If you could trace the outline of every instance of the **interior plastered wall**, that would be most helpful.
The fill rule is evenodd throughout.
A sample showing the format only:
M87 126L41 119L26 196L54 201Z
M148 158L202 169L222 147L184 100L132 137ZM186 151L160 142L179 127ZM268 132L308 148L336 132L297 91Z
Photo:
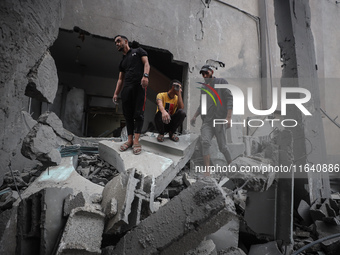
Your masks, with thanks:
M198 107L200 93L197 87L196 81L202 81L199 71L201 66L209 59L221 61L226 64L224 68L219 68L215 73L216 77L231 79L246 93L247 86L252 85L254 92L255 107L260 108L260 86L259 80L261 73L260 66L260 47L258 15L258 6L257 1L211 1L209 7L202 1L196 0L186 1L176 0L172 1L158 0L139 1L135 0L103 1L105 0L96 1L96 5L93 9L93 1L87 0L67 1L66 12L62 24L63 29L72 29L77 26L93 34L111 38L118 34L124 34L131 40L135 40L145 45L170 51L173 55L174 60L188 63L185 99L188 116L186 125ZM246 116L250 113L246 111Z

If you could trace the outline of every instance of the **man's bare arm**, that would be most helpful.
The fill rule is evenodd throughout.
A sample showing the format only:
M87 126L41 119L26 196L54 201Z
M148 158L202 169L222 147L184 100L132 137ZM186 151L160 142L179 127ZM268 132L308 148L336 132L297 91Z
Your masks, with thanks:
M119 76L116 87L113 97L113 102L117 102L117 100L118 96L121 91L124 84L124 77L125 75L122 71L121 73L120 71Z

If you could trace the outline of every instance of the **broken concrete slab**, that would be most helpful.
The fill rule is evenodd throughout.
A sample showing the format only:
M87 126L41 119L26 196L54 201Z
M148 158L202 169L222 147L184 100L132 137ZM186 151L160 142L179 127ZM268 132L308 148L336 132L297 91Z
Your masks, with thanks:
M31 130L27 135L23 142L21 151L22 155L30 159L34 160L38 160L46 166L54 166L59 164L61 160L61 157L58 149L60 145L57 140L57 137L52 128L48 126L38 123Z
M57 115L53 112L46 112L39 116L38 121L40 123L50 126L55 132L58 136L63 137L64 135L64 130L62 122Z
M130 168L136 168L141 173L146 176L153 176L155 179L155 185L154 196L156 197L160 195L163 191L190 159L194 151L196 143L198 139L197 135L189 134L191 135L182 135L178 144L172 141L168 141L161 143L157 142L156 138L146 136L142 137L140 142L147 140L149 141L143 145L143 151L141 155L133 155L131 151L120 152L119 149L121 143L117 143L110 141L103 141L99 142L99 151L100 157L122 172ZM165 149L172 146L166 144L168 144L173 143L177 151L182 150L183 157L175 154L167 153Z
M212 240L213 242L216 246L216 251L219 252L227 249L230 247L236 247L238 246L239 238L239 221L238 219L234 219L230 221L225 225L223 226L217 231L207 236L207 240Z
M129 225L129 215L131 212L131 208L134 198L134 194L137 184L140 181L134 177L135 169L130 169L127 171L122 173L114 178L104 187L103 194L103 198L101 204L104 211L106 215L106 221L104 233L109 234L116 234L120 232L120 227L125 224L125 225ZM117 214L112 213L112 201L113 197L116 201L117 205Z
M186 255L217 255L216 247L213 241L211 240L203 240L198 247L183 254Z
M40 101L50 103L52 104L55 98L57 92L58 86L58 82L57 69L53 58L48 50L47 50L42 57L30 71L27 76L28 80L28 84L25 91L25 95L36 99Z
M59 236L65 225L66 220L63 216L63 202L66 197L74 191L69 188L59 189L61 188L46 188L37 193L36 193L25 199L19 204L18 212L17 235L17 254L24 254L28 251L33 254L52 254L54 248L57 243Z
M52 188L63 188L67 187L73 189L73 195L77 195L79 192L83 192L84 197L87 203L92 203L91 197L95 194L102 194L103 188L102 186L95 184L88 180L84 178L75 171L74 164L74 157L66 157L61 159L61 162L59 166L50 167L46 170L36 179L30 185L21 195L23 199L47 187ZM18 205L17 201L14 206Z
M154 211L153 204L154 199L153 192L154 180L140 174L134 169L129 169L124 173L122 173L111 180L105 187L103 191L102 207L106 217L106 221L104 233L107 234L118 234L126 231L137 225L152 212Z
M72 195L71 194L66 197L64 201L63 208L64 208L63 213L64 216L69 216L72 210L78 207L84 207L85 205L85 199L82 192L79 192L76 196Z
M308 226L312 223L312 217L311 219L310 211L311 207L310 206L306 201L302 200L301 200L299 204L298 211L298 213L303 220L304 224Z
M211 179L207 179L195 183L186 189L156 212L144 220L135 228L122 237L114 249L111 254L151 254L155 253L170 254L178 254L186 252L197 247L206 236L215 232L230 221L236 218L235 208L231 199L225 196L224 191L220 188L216 182Z
M275 241L271 242L269 242L264 244L252 245L248 254L249 255L282 255L282 254L279 250Z
M88 205L84 207L80 207L73 209L68 219L58 248L57 255L68 254L94 254L101 255L101 247L102 235L104 228L104 221L105 215L91 206Z
M162 156L156 155L152 153L144 151L142 155L133 155L132 151L120 152L119 150L121 143L117 143L110 141L100 141L99 144L99 151L100 157L113 166L121 173L126 171L126 169L135 168L146 175L152 175L156 177L160 175L173 164L173 161L169 159Z

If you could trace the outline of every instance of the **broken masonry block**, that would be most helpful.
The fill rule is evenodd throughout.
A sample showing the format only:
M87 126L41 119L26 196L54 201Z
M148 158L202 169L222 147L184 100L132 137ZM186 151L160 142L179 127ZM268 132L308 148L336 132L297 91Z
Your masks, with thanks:
M17 245L16 254L28 254L25 252L30 251L30 254L52 254L54 248L57 243L59 237L60 231L64 228L66 221L63 217L63 202L66 197L74 191L69 188L59 189L61 188L45 188L20 202L18 209L17 234Z
M33 127L24 139L21 150L22 155L30 159L34 160L38 160L45 166L52 166L59 165L61 161L61 157L60 153L57 148L61 147L60 146L56 135L51 127L38 123Z
M122 237L111 254L153 254L160 253L165 255L170 254L182 254L197 247L203 240L208 235L215 232L232 220L238 218L235 212L235 208L232 200L228 197L226 197L224 192L213 179L207 179L199 181L184 190L177 196L162 207L155 213L146 218L137 226Z
M304 200L301 200L300 202L297 210L299 215L303 220L303 223L308 226L312 223L312 219L310 214L310 210L311 208L309 204Z
M62 122L57 115L53 112L46 112L39 116L39 117L37 121L43 124L50 126L58 136L62 137L64 134L64 130Z
M199 246L194 249L191 250L183 254L186 255L217 255L216 247L213 241L211 240L203 240L199 245Z
M104 222L105 214L97 210L93 206L87 205L84 207L79 207L72 210L67 221L62 237L57 250L57 255L68 254L93 254L101 255L101 246L102 236L104 228Z
M66 197L64 201L64 211L63 215L65 216L69 216L69 215L73 209L78 208L76 207L81 207L85 206L85 199L82 192L80 192L76 195L71 195L71 194Z
M37 99L39 101L50 103L52 104L55 98L57 92L58 86L58 82L57 69L54 60L49 51L46 51L40 60L36 64L29 72L27 76L28 80L28 83L25 90L25 95L29 97Z
M110 206L112 198L115 198L117 202L117 214L111 218L111 214L107 215L104 233L109 234L119 233L121 225L129 223L128 216L131 211L131 205L134 198L133 194L137 184L139 181L133 177L135 169L130 169L126 173L122 173L111 180L104 188L102 195L102 200L101 204L104 212L109 211L108 207Z
M154 179L150 177L145 177L134 169L129 169L125 173L121 173L110 181L104 188L103 193L102 206L103 210L106 214L106 221L104 233L107 234L116 234L124 232L137 225L152 212L154 211L153 206L154 194ZM117 213L113 216L111 211L112 205L112 197L117 201Z

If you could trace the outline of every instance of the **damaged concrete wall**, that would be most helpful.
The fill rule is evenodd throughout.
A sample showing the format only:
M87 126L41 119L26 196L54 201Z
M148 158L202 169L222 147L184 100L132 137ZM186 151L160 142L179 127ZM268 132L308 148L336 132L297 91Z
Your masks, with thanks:
M311 28L313 32L316 50L316 61L318 71L321 100L321 107L330 116L334 119L339 115L340 111L339 112L338 96L340 92L339 82L340 76L339 72L340 66L340 53L338 43L340 39L340 34L338 28L338 22L335 22L340 19L340 3L336 1L317 1L310 1L312 21L311 22ZM329 163L340 163L339 157L340 153L340 143L333 137L339 137L340 133L340 129L326 117L323 120L325 132L327 154ZM337 118L337 123L340 123Z
M0 136L0 184L2 184L3 175L9 171L8 165L11 161L12 168L21 170L25 167L30 167L33 163L23 157L20 152L22 140L28 132L21 110L28 111L29 105L29 97L25 96L25 91L27 86L31 81L29 75L41 61L49 48L57 37L60 24L63 14L63 6L62 1L56 0L39 2L33 1L6 1L0 2L0 25L1 29L0 64L1 75L0 84L0 121L1 125ZM40 82L47 82L38 86L53 88L58 85L47 79L40 79ZM45 67L38 70L49 72L53 69L53 62L49 60L49 68ZM49 101L54 99L49 98Z
M203 81L198 71L208 59L218 60L224 62L226 66L217 70L216 76L228 78L248 78L236 81L245 92L248 86L254 87L254 97L258 108L260 104L260 65L260 48L259 25L257 1L211 1L208 7L203 1L164 1L158 1L152 0L143 2L134 0L109 2L105 1L97 1L95 9L91 0L67 2L66 12L61 27L71 31L75 25L91 33L109 38L113 38L117 34L124 34L131 40L136 40L144 45L167 50L173 54L173 59L179 61L188 63L188 77L184 79L186 90L185 100L188 116L192 116L198 105L199 91L196 87L196 81ZM199 131L199 122L194 130ZM187 118L184 122L188 122L191 118ZM185 129L190 126L185 124Z

